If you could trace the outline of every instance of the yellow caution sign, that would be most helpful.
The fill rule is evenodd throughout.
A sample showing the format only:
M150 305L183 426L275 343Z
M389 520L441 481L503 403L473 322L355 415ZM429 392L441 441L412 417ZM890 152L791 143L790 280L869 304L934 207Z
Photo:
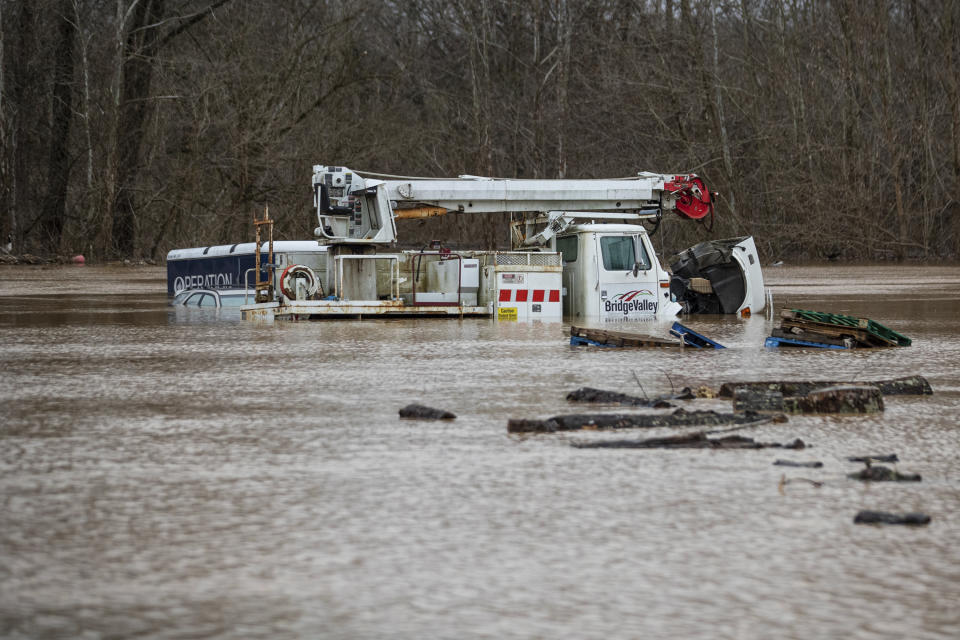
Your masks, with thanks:
M516 321L518 316L518 311L516 307L498 307L497 320L509 320Z

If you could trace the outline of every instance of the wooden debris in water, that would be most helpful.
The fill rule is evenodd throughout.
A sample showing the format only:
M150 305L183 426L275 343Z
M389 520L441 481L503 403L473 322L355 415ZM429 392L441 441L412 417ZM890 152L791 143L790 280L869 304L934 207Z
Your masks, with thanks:
M651 449L657 448L668 449L742 449L780 448L789 449L804 449L807 445L798 438L792 442L784 444L780 443L760 442L744 436L734 435L718 438L711 438L703 431L686 434L638 440L620 440L593 442L575 442L571 445L578 448L628 448Z
M899 513L895 513L867 510L862 510L855 515L854 524L884 524L905 525L920 526L929 524L931 521L931 516L919 512Z
M901 472L882 466L873 466L868 463L866 467L857 473L848 474L848 478L869 482L920 482L922 479L920 474L913 473Z
M847 460L851 462L859 462L867 464L871 464L873 462L880 462L895 463L899 462L898 454L894 453L892 454L885 454L865 456L848 457Z
M456 418L456 415L448 411L417 404L410 404L398 410L400 418L419 419L430 419L451 420Z
M720 413L711 410L697 411L687 411L681 408L669 414L579 414L555 416L544 420L534 419L508 419L507 430L511 433L551 433L560 431L668 427L701 426L712 426L732 424L745 425L759 424L770 421L770 417L749 413L734 414Z
M825 465L820 461L809 461L805 462L793 461L781 459L778 459L773 462L773 466L782 466L802 468L821 468Z
M766 412L782 413L784 410L784 398L782 392L746 387L736 388L733 397L733 410L737 412L750 410L761 413Z
M899 346L911 346L910 339L869 318L861 318L839 314L797 309L783 309L781 313L781 324L779 330L775 330L765 343L768 347L789 346L804 346L826 348L861 348Z
M917 375L887 380L871 381L764 381L728 382L721 385L719 392L720 397L733 397L736 389L741 388L751 388L760 391L775 391L780 393L785 397L804 396L817 389L848 385L877 387L883 395L931 395L933 391L929 383L923 376Z
M871 386L851 386L830 387L813 391L804 396L789 398L784 398L783 412L794 414L857 414L883 412L884 408L883 398L879 389Z
M734 390L733 408L735 412L750 411L761 413L820 414L856 414L880 412L884 409L883 399L879 389L871 386L836 386L813 390L803 396L785 398L781 392L754 387L739 387Z
M679 394L668 396L661 396L650 399L633 396L626 394L587 387L582 387L567 394L566 399L572 402L599 403L622 404L620 405L659 408L672 408L671 400L688 400L696 398L690 388L683 388Z
M570 331L571 335L570 344L574 346L589 345L605 347L661 348L684 348L683 341L667 340L646 335L630 332L583 328L572 326Z
M791 478L788 479L785 474L782 474L778 485L778 490L782 495L785 486L792 483L807 483L815 488L819 488L823 486L823 482L801 477Z

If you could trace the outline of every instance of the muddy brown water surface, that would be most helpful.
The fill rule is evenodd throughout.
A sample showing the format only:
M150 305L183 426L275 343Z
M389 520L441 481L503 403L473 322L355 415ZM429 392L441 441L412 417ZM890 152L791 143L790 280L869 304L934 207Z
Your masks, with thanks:
M877 638L955 638L960 636L960 427L960 267L768 267L765 275L776 305L870 317L914 339L910 348L878 350L766 350L761 345L775 322L769 318L689 317L681 321L730 348L711 352L577 348L568 346L567 325L423 319L247 324L233 311L174 310L166 306L164 269L89 267L0 267L0 636L7 638L481 638ZM884 414L866 417L799 417L741 432L764 441L805 440L807 451L669 451L572 448L573 440L665 435L663 430L510 436L505 429L509 417L539 418L583 410L564 401L565 393L583 385L650 396L689 386L755 379L877 379L924 374L935 389L933 397L888 397ZM847 456L893 452L900 455L898 469L923 474L921 483L867 485L849 479ZM933 523L921 528L853 525L858 509L927 512ZM451 410L460 417L450 423L399 420L397 410L411 401ZM822 470L771 466L776 458L824 461ZM801 482L777 488L782 475L823 481L821 489ZM688 408L729 408L722 400L696 400ZM650 324L647 332L666 336L667 326Z

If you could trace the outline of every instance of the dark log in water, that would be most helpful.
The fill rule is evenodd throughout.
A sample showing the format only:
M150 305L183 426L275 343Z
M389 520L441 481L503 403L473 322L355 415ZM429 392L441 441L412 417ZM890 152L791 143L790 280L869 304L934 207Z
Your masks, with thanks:
M447 420L456 418L456 415L448 411L438 409L417 404L410 404L400 409L399 414L401 418L422 419L440 419Z
M788 444L759 442L747 437L734 435L720 438L709 438L705 432L694 433L638 440L623 440L592 442L575 442L571 445L578 448L628 448L651 449L657 448L666 449L753 449L770 448L803 449L807 446L799 438Z
M838 386L810 391L806 396L784 398L784 412L796 414L857 414L883 412L884 408L883 397L879 388L871 386Z
M733 410L736 412L749 411L782 413L784 410L784 399L783 394L778 391L771 391L748 387L743 387L735 389L733 397Z
M780 459L776 459L772 464L776 466L782 466L804 468L820 468L824 466L822 462L818 461L800 462Z
M732 424L757 424L769 421L770 417L760 416L752 412L727 414L710 411L687 411L681 408L669 414L576 414L555 416L545 420L529 419L508 419L507 431L513 433L544 433L588 429L613 429L696 426L712 426Z
M873 386L879 388L883 395L931 395L933 391L928 381L922 376L918 375L889 380L873 381L767 381L743 382L728 382L723 384L720 389L720 396L733 398L735 389L744 387L755 388L761 391L776 391L782 393L784 397L804 396L817 389L828 387L852 385L857 386Z
M922 479L920 475L915 473L902 473L884 466L867 466L866 468L856 473L848 474L848 478L864 481L873 482L882 482L886 481L901 482L918 482Z
M899 514L887 512L863 510L856 514L854 521L855 524L877 524L924 525L929 524L931 520L931 516L918 512L914 512Z
M673 406L667 398L659 397L652 400L615 392L583 387L567 394L566 399L572 402L603 403L612 403L630 406L637 406L657 408L672 408ZM689 398L693 397L691 392Z
M878 388L866 386L840 386L814 390L807 395L796 397L785 397L781 392L753 387L737 387L734 391L733 408L735 412L752 411L763 413L784 412L796 414L814 413L819 414L854 413L871 413L884 410L882 396Z
M846 459L851 462L858 462L865 463L880 462L895 463L899 462L898 454L894 453L890 454L850 457Z

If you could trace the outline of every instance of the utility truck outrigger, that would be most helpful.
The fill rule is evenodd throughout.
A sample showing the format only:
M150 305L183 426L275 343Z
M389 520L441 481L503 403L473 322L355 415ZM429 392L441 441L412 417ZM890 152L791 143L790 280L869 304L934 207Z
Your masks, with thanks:
M672 275L661 266L642 221L660 222L666 211L696 221L713 215L712 196L698 176L643 173L624 179L498 179L470 176L449 179L413 178L357 173L345 167L316 165L313 176L313 193L318 225L314 233L327 248L325 270L288 269L271 280L279 295L269 300L266 291L258 291L258 304L243 307L246 318L388 315L494 315L499 318L561 321L563 316L586 321L637 320L674 317L686 304L700 311L734 313L758 312L764 308L763 280L752 237L700 244L680 255L681 272ZM396 251L396 220L437 216L450 212L469 214L509 212L520 218L511 223L512 251L450 251L438 247L417 251Z

